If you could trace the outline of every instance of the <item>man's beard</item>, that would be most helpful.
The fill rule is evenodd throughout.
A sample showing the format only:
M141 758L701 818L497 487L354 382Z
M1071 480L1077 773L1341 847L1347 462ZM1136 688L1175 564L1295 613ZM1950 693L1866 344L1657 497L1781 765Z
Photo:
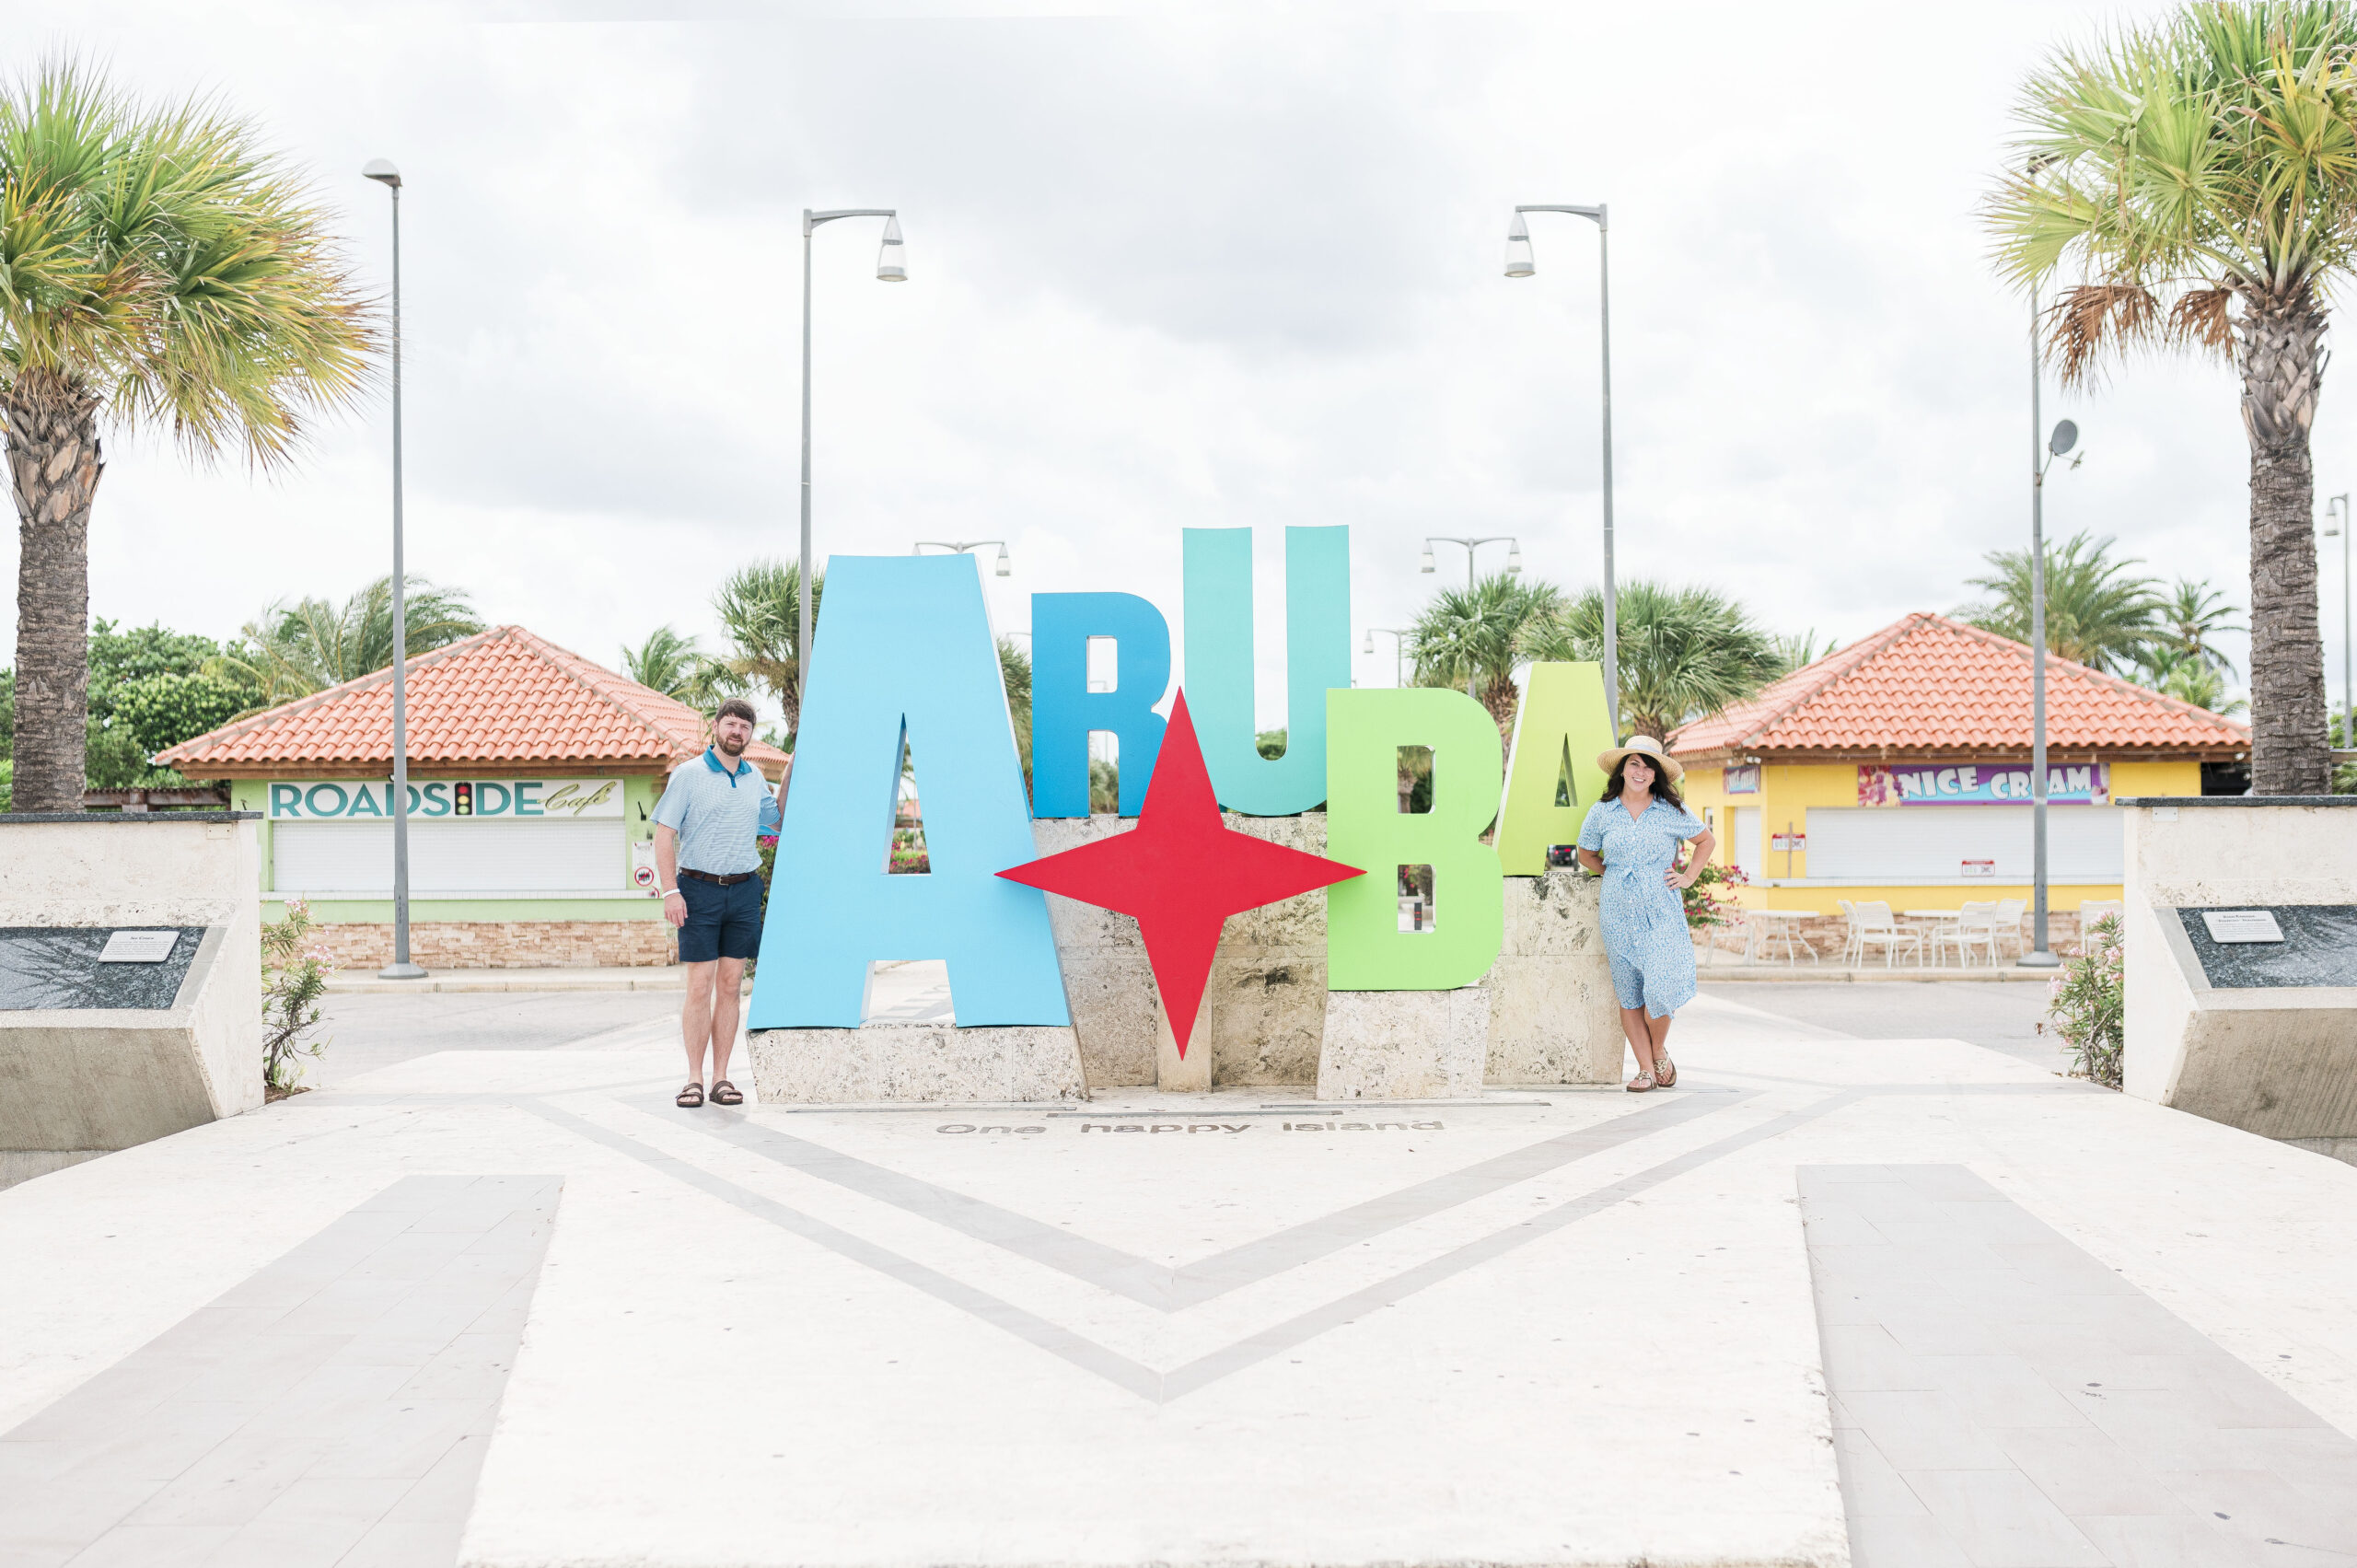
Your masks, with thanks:
M716 741L717 749L724 754L731 758L740 758L749 738L743 740L734 740L726 737L717 737Z

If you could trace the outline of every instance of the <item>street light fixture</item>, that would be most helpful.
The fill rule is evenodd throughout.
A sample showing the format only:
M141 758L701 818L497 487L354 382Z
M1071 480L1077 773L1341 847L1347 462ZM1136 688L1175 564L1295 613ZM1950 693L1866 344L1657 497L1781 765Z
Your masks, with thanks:
M802 356L800 524L796 680L801 692L807 695L809 680L810 656L815 617L811 516L812 475L812 238L818 227L839 219L877 216L886 219L877 269L878 282L905 282L907 277L903 248L895 209L846 209L819 211L803 210L804 271Z
M1011 563L1005 541L999 540L980 540L968 541L919 540L912 547L911 554L920 554L924 548L935 547L955 553L979 548L983 545L995 544L999 546L994 570L996 575L1003 577L1011 575Z
M1602 583L1603 673L1609 714L1617 742L1620 733L1617 653L1617 606L1614 563L1613 456L1609 347L1608 208L1601 203L1592 206L1567 204L1518 204L1509 228L1504 273L1511 279L1535 276L1535 259L1525 215L1535 212L1556 213L1589 218L1596 224L1599 241L1599 286L1602 437L1603 570Z
M1424 574L1434 573L1435 565L1432 546L1437 542L1451 542L1464 547L1468 550L1467 566L1469 596L1476 588L1475 558L1479 546L1492 542L1508 542L1510 549L1505 571L1511 575L1519 575L1522 570L1517 540L1511 536L1490 536L1480 538L1461 538L1451 536L1429 536L1425 540L1420 571ZM1469 670L1467 692L1469 696L1478 697L1475 688L1475 675Z
M1366 631L1362 651L1369 655L1376 654L1375 637L1378 633L1395 637L1395 686L1404 687L1404 639L1413 634L1413 629L1369 627Z
M2351 525L2349 493L2331 497L2328 504L2328 516L2338 516L2338 523L2328 524L2322 531L2324 538L2338 537L2342 539L2344 558L2344 707L2342 749L2357 748L2357 685L2351 685L2352 673L2350 558Z
M363 166L363 177L385 184L391 196L391 291L392 536L391 608L392 613L392 750L393 898L394 920L392 961L378 973L385 979L420 979L427 972L411 958L405 692L405 572L402 481L401 369L399 205L403 180L394 163L378 157Z
M2031 314L2033 453L2031 595L2033 661L2032 772L2033 836L2033 947L2017 960L2018 968L2058 969L2061 961L2049 947L2049 878L2046 676L2047 671L2046 597L2042 512L2043 482L2053 463L2074 448L2079 434L2074 421L2058 421L2049 436L2045 435L2041 410L2042 348L2038 335L2037 296L2033 290ZM2074 469L2084 459L2083 451L2071 463Z

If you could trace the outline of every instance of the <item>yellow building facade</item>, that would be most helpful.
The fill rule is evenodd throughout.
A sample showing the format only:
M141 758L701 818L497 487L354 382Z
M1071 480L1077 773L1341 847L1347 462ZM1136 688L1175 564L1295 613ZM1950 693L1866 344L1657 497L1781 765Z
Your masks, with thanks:
M1684 798L1717 836L1716 858L1746 877L1734 900L1744 907L1840 918L1840 902L1886 901L1894 910L1954 911L1968 901L2032 898L2031 652L2022 645L1936 614L1910 616L1779 681L1752 701L1683 728L1669 748L1686 768ZM2124 873L2120 814L2111 803L2125 796L2198 796L2248 756L2248 732L2234 721L2067 660L2048 661L2049 908L2067 936L2081 901L2119 900Z

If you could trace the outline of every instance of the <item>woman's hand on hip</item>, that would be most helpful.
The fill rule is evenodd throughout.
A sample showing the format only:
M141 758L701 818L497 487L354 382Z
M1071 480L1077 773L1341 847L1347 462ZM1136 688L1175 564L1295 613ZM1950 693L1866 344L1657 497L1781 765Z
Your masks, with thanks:
M1700 869L1699 865L1682 872L1675 868L1665 871L1665 882L1667 887L1682 891L1691 887L1699 875Z

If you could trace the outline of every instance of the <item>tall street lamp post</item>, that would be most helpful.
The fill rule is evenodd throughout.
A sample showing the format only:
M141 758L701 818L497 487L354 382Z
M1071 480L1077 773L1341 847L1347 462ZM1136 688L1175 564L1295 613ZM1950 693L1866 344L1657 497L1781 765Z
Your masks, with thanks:
M799 691L807 695L814 613L811 507L812 432L811 380L812 369L812 237L818 227L839 219L878 216L885 219L876 277L884 283L907 281L902 240L895 209L849 209L817 211L803 210L804 274L802 338L800 522L796 685Z
M391 161L378 158L364 166L363 176L385 184L390 192L391 231L392 613L392 749L393 897L394 921L392 962L379 972L386 979L422 979L426 971L411 958L405 692L405 574L402 482L401 358L399 204L403 180Z
M1413 629L1380 628L1371 627L1366 630L1362 651L1369 656L1376 653L1375 636L1379 633L1392 635L1395 640L1395 686L1404 687L1404 638L1413 634Z
M2046 673L2048 656L2045 614L2045 567L2042 526L2043 481L2053 461L2070 451L2076 443L2078 429L2072 420L2058 421L2049 437L2044 435L2041 406L2042 351L2038 336L2037 297L2033 291L2031 318L2033 458L2032 493L2031 608L2033 656L2032 777L2033 829L2033 944L2018 961L2020 967L2049 969L2060 967L2060 958L2049 950L2049 914Z
M1528 204L1516 206L1508 234L1505 273L1511 279L1535 276L1535 259L1525 215L1535 212L1563 214L1589 218L1597 225L1599 241L1599 284L1602 453L1602 575L1603 672L1608 712L1617 741L1620 733L1617 653L1617 607L1614 563L1613 456L1609 344L1608 213L1607 204L1593 205Z
M2325 537L2340 536L2344 547L2344 663L2342 749L2357 748L2357 684L2351 684L2352 668L2350 557L2351 523L2349 494L2344 493L2329 499L2327 513L2338 518L2322 530Z
M1468 552L1467 566L1469 596L1476 589L1475 558L1479 546L1492 542L1507 542L1510 548L1505 571L1511 575L1519 575L1523 570L1517 540L1512 536L1491 536L1480 538L1461 538L1450 536L1427 536L1421 559L1420 572L1428 575L1435 572L1436 565L1432 546L1438 542L1448 542L1465 547ZM1467 692L1469 696L1478 697L1475 688L1476 673L1469 669Z

